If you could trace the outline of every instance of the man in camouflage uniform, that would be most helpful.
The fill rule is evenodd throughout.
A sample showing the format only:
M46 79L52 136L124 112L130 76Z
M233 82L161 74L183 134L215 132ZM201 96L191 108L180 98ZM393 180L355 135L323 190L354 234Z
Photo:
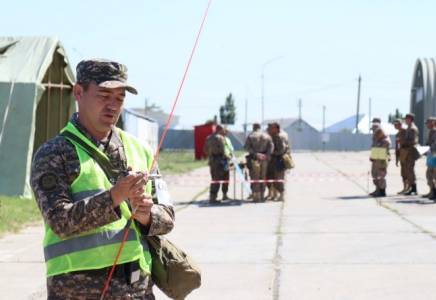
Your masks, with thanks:
M272 139L274 147L269 164L268 165L267 179L284 180L286 170L282 158L285 153L290 154L290 144L288 135L285 131L281 130L278 122L273 122L268 125L268 132ZM279 201L284 201L285 189L284 182L276 182L272 183L269 183L269 188L270 194L265 198L268 200L273 200L278 198ZM278 192L281 195L277 195Z
M274 145L270 136L264 132L261 131L261 127L260 123L253 123L253 131L247 138L244 147L245 150L249 152L249 159L251 159L251 163L250 176L251 180L265 180L266 178L267 169L271 154L274 149ZM251 183L251 187L253 194L253 201L256 202L263 201L263 198L266 185L265 183Z
M418 129L414 123L414 114L409 113L405 117L405 122L408 126L405 132L404 137L399 140L401 147L400 156L405 158L405 172L408 182L410 186L410 190L403 194L406 195L417 195L416 178L414 167L416 158L414 146L419 143L419 133Z
M428 163L432 157L435 151L436 135L436 131L434 128L434 123L436 119L432 117L426 120L426 125L429 131L428 138L425 144L431 148L425 155L430 157L428 157ZM425 198L430 198L430 200L436 199L436 192L435 194L436 188L436 169L434 166L427 164L426 177L430 190L428 194L423 196Z
M386 197L386 183L387 167L390 159L390 155L389 150L391 146L391 142L390 137L386 135L386 133L381 129L383 128L379 128L374 131L374 133L376 140L374 144L374 147L382 148L386 148L387 155L386 159L377 159L371 158L372 166L373 182L376 187L376 192L371 196L378 197Z
M207 137L204 150L208 154L209 158L209 164L212 181L227 180L225 175L228 170L228 159L225 154L225 150L226 144L225 135L226 129L221 125L217 125L215 133ZM218 203L217 197L220 187L220 183L211 183L210 188L210 197L209 199L210 203ZM227 183L222 183L223 200L228 199L227 193L229 184Z
M31 173L31 183L36 200L47 225L61 239L69 238L74 241L81 240L77 235L84 234L121 220L121 203L128 198L132 206L138 207L133 220L143 236L165 234L171 231L174 225L174 211L171 205L154 204L151 194L144 194L148 178L148 170L135 170L137 173L121 178L110 188L79 200L72 197L72 183L78 181L82 165L75 147L72 142L63 136L58 135L41 146L34 156ZM72 115L70 122L80 133L105 154L117 170L131 170L127 163L124 145L119 131L115 126L124 106L125 90L137 95L136 89L127 85L127 68L122 64L108 60L95 59L81 61L77 67L77 83L72 87L80 111ZM100 269L86 269L47 277L47 291L48 299L100 299L111 268L112 264ZM133 274L129 271L137 264L137 260L117 265L104 299L155 299L152 289L153 285L150 275L141 270L139 278L126 279ZM103 247L106 245L95 245L95 247ZM154 172L160 172L156 166ZM117 253L113 253L114 261Z
M376 130L380 128L380 119L378 118L374 118L372 121L372 127L371 125L372 135L372 141L371 148L373 147L377 147L375 145L377 140L376 131ZM378 177L377 176L376 170L375 163L371 161L371 175L373 180ZM376 184L376 189L371 193L369 195L373 196L379 193L379 191L377 186Z
M402 127L402 120L403 119L400 118L393 120L394 128L399 131L396 134L395 157L396 155L396 167L400 162L401 178L402 176L403 186L403 190L400 191L396 194L402 194L408 191L410 187L410 186L407 181L407 177L405 171L405 156L403 160L400 156L401 148L401 146L400 139L404 139L405 133L406 132Z

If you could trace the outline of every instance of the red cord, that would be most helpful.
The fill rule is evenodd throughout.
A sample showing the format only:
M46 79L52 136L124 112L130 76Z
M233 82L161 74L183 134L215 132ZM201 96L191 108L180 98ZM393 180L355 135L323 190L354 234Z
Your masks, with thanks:
M210 5L212 0L209 1L202 23L194 45L191 55L180 86L174 103L169 117L167 122L161 139L157 150L155 155L151 166L149 172L152 170L159 154L162 143L164 139L171 120L177 103L188 71L199 39ZM132 212L132 215L128 223L129 226L127 228L123 240L121 244L115 260L113 266L109 275L103 291L102 293L101 300L103 300L111 279L124 245L128 235L130 229L130 225L133 221L134 216L134 212Z

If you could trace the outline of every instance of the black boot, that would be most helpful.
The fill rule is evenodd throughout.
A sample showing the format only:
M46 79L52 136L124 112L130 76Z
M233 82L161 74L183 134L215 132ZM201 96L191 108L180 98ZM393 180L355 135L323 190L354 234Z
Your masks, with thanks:
M380 192L379 197L386 197L386 189L380 189Z
M371 196L375 196L379 193L379 189L377 188L376 187L375 191L369 194Z
M436 202L436 189L434 189L433 188L432 193L429 198L429 200L432 200Z
M416 184L411 184L411 188L410 191L409 191L403 195L411 196L409 195L417 195L417 191Z

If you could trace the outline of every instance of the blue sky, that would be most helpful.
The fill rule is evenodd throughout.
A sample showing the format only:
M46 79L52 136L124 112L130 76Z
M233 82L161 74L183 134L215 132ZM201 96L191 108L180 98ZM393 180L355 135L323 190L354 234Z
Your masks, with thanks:
M188 126L200 124L216 115L228 94L232 93L236 100L238 124L243 124L245 117L245 101L248 101L248 122L260 121L261 117L261 73L263 64L281 55L285 56L265 66L264 80L265 119L274 119L298 117L298 99L302 98L302 117L319 130L322 126L322 106L326 105L326 127L356 113L357 89L357 77L362 76L360 113L368 113L369 98L372 97L372 116L379 116L387 122L387 116L398 108L404 113L408 111L413 69L417 58L432 58L436 51L436 41L434 37L436 1L324 1L258 0L248 1L212 0L212 4L175 113L181 117L181 123ZM121 61L129 67L129 83L139 90L139 96L128 95L126 107L143 107L146 98L169 112L175 98L207 5L209 0L162 1L56 1L52 0L26 1L3 1L0 22L0 36L58 36L63 44L73 67L83 58L101 57Z

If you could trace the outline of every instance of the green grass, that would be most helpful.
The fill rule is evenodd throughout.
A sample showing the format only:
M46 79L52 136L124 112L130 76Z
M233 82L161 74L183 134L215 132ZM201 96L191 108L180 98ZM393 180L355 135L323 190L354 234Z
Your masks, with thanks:
M15 233L26 226L39 224L43 224L43 219L41 214L34 199L24 199L17 197L8 197L0 195L0 237L8 233Z
M195 151L183 151L177 152L165 151L159 152L158 159L157 159L159 167L163 174L172 174L189 172L197 168L203 167L208 165L208 160L206 159L199 161L195 160ZM235 151L236 157L240 157L244 152L242 151Z
M183 151L177 152L163 151L159 153L157 161L160 169L163 174L185 173L193 170L197 168L203 167L208 165L208 161L204 160L196 161L195 158L195 153L192 151Z

